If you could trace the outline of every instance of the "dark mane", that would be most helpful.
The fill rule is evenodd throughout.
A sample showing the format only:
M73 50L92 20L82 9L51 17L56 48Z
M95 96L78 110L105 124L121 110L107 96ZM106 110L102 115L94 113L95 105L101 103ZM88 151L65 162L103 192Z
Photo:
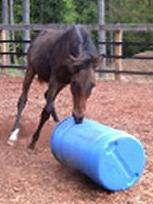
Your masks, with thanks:
M53 51L50 57L50 62L52 67L53 66L58 67L62 65L67 65L68 60L70 55L73 55L74 57L78 57L80 50L80 46L82 46L82 49L86 55L86 59L83 60L85 60L90 59L91 61L97 59L98 55L96 48L92 41L89 32L82 26L78 26L79 25L69 28L67 31L66 30L62 36L60 36L53 46ZM58 54L58 59L57 57Z

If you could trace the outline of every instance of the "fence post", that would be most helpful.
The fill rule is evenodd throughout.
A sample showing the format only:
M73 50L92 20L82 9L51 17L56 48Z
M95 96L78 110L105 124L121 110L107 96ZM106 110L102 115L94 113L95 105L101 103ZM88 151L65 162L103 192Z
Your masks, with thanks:
M2 30L0 28L0 41L2 38ZM0 53L2 50L2 44L0 44ZM2 58L0 54L0 65L2 62Z
M121 30L117 30L116 32L115 30L115 43L118 42L122 42L122 40L123 32ZM117 71L121 71L122 69L122 59L120 58L115 58L115 68ZM122 44L117 44L119 45L115 45L115 49L114 50L115 56L122 56ZM115 80L121 80L121 74L119 73L115 73Z
M105 42L106 40L106 31L101 27L105 25L105 0L97 0L98 16L98 22L99 26L98 33L98 41L101 42ZM106 55L106 46L105 44L101 44L100 42L99 47L99 54L101 55L105 54L103 55ZM104 58L102 63L100 67L99 68L101 69L106 67L106 59ZM100 78L104 75L101 73L99 73L99 78Z
M1 30L1 40L5 40L3 41L8 40L8 31L6 30ZM2 55L2 64L5 65L9 64L10 62L9 56L7 55ZM1 46L1 51L4 52L8 52L8 44L6 43L2 43Z

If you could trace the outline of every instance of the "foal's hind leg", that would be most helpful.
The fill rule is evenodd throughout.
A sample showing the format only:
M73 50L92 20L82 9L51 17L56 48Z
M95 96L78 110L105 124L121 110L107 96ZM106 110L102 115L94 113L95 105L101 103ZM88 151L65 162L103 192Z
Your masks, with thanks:
M46 121L49 119L49 118L51 114L55 122L58 122L59 120L56 113L54 105L54 101L57 95L62 88L64 88L65 84L58 84L58 82L57 82L53 80L52 80L49 85L49 88L45 94L46 96L46 104L41 114L41 115L38 127L36 131L32 137L32 141L31 142L28 146L28 148L33 149L34 149L35 146L38 139L39 139L40 133L41 130Z
M15 121L10 135L7 142L10 145L15 145L13 144L17 141L18 137L19 129L19 124L22 112L26 104L27 98L28 93L30 86L35 74L33 70L31 68L27 68L27 71L24 79L22 91L21 95L18 101L17 108L17 113Z

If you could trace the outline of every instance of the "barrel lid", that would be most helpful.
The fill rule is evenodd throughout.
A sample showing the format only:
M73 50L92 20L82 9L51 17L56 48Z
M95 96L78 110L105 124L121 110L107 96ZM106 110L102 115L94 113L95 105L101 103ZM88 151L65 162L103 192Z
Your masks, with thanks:
M135 183L139 178L142 174L144 169L145 163L145 156L144 149L141 143L134 137L122 137L108 143L103 152L101 156L102 159L99 163L99 175L100 181L105 188L112 191L123 190L128 188L135 184Z

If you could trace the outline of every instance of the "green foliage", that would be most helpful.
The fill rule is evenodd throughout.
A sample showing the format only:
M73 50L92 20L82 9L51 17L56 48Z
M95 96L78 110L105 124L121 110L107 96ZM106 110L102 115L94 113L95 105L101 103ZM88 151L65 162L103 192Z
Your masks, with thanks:
M63 1L59 0L46 0L48 1L44 1L44 8L43 21L46 23L59 23L62 17L62 11L63 5Z
M14 0L14 19L15 23L21 23L22 21L22 1L20 0Z
M153 8L153 4L152 0L134 0L136 1L130 0L113 0L111 5L110 6L111 14L110 21L114 23L153 23L153 11L152 13ZM107 14L107 18L109 18L108 16ZM110 1L105 1L108 2Z
M10 69L7 69L7 73L12 76L14 76L17 77L15 76L23 77L25 74L24 70L20 70L12 68L8 68Z
M123 41L126 42L138 42L138 43L142 42L145 44L143 45L135 45L137 46L127 45L129 46L125 45L123 47L123 52L125 56L131 56L135 54L140 52L144 52L146 50L153 50L153 46L151 46L147 43L152 42L153 37L153 33L143 32L135 33L129 32L125 32L123 37Z
M45 23L63 23L67 24L84 23L95 23L97 22L97 18L96 1L90 0L51 0L43 1L43 10L41 9L41 5L39 0L31 0L31 22L34 23L41 23L42 20ZM39 17L42 16L41 18Z
M136 1L130 0L111 0L112 4L110 6L109 4L110 0L109 0L107 1L106 2L106 20L107 22L116 23L141 23L139 24L146 23L153 23L153 1L151 0L134 0ZM124 41L129 42L152 42L153 37L153 33L141 32L137 33L127 32L128 33L124 33ZM123 47L123 51L126 56L129 56L139 52L145 51L147 49L153 50L153 48L146 46L148 47L141 45L143 46L125 46Z
M74 24L76 21L79 15L76 11L76 5L74 1L72 0L63 0L63 5L64 7L62 12L63 16L62 14L63 18L63 23L68 24Z
M76 3L76 10L78 14L79 14L77 19L77 23L91 23L89 24L93 23L97 23L97 6L96 1L90 0L86 1L88 0L83 1L85 0L74 0Z

